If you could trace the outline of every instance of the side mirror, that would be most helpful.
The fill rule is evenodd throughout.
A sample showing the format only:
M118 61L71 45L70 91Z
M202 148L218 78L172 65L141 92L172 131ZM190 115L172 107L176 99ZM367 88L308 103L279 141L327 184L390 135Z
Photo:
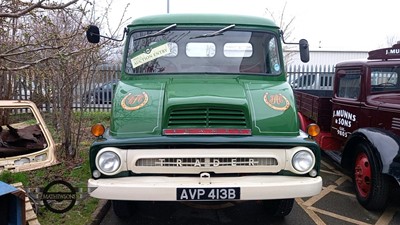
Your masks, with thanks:
M283 43L288 44L294 44L299 45L299 49L301 61L305 63L309 62L309 45L307 40L306 39L302 39L298 42L300 43L291 43L285 42L284 38L284 34L282 30L280 30L280 34L282 38Z
M100 32L98 27L94 25L90 25L87 30L86 33L87 40L91 43L99 43L100 39Z
M307 40L303 39L302 38L299 42L299 48L301 61L305 63L309 61L309 45Z

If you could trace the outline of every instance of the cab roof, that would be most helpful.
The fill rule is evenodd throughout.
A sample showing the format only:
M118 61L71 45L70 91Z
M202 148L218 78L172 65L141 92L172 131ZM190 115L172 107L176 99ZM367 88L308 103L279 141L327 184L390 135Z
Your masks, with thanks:
M275 23L271 20L266 18L261 17L241 15L221 14L161 14L159 15L147 16L135 19L129 26L138 26L161 25L168 25L172 24L183 25L231 25L231 24L247 26L261 26L265 27L278 28Z
M400 65L400 60L370 60L364 59L366 60L359 59L361 60L351 60L340 62L336 64L336 67L351 67L370 66L387 66Z
M390 48L385 48L373 50L369 52L369 55L367 59L356 60L352 60L341 62L336 65L336 67L353 66L369 66L386 65L384 66L391 65L399 65L400 63L400 45L399 43L394 45Z

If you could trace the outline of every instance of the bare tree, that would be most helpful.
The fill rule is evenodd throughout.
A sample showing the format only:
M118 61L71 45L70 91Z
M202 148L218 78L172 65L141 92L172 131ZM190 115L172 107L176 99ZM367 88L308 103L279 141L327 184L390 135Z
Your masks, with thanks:
M65 3L57 3L47 0L27 1L13 0L0 3L0 99L8 99L12 97L14 92L18 91L18 84L24 83L30 90L30 97L37 96L34 102L41 105L45 103L52 112L53 122L57 130L61 135L63 147L66 157L74 158L80 142L82 121L73 117L73 92L78 87L86 86L88 80L92 79L93 68L104 62L119 44L106 40L96 45L88 44L85 38L86 27L90 24L100 25L108 21L107 14L95 18L96 5L88 0L84 1L80 4L75 4L79 0L72 0ZM113 34L118 30L123 20L121 19L114 29ZM107 8L111 6L112 1L107 4Z
M63 10L79 1L77 0L71 0L64 4L60 3L51 2L47 0L40 0L36 2L27 2L19 0L14 0L10 1L5 1L0 3L0 24L4 27L2 34L9 34L4 36L7 38L12 37L7 41L3 40L7 45L9 47L2 46L0 54L0 70L15 71L25 69L33 65L38 64L46 60L57 57L55 55L51 55L41 58L26 57L23 55L28 54L31 56L38 52L51 49L59 49L63 47L58 45L54 46L51 46L47 44L52 39L40 40L34 40L30 39L30 36L25 29L29 28L29 20L36 17L38 13L43 15L43 11ZM20 56L24 56L24 61L20 60Z
M0 12L0 17L12 18L16 18L27 15L29 13L36 9L44 9L49 10L64 9L73 4L79 1L77 0L72 0L64 4L59 4L45 0L40 0L35 3L36 2L27 2L15 0L11 1L5 1L3 4L3 0L0 4L1 7L7 10ZM13 8L15 7L9 8L7 7L10 3L15 6L17 4L19 4L23 7L19 8Z
M278 15L278 17L276 16L274 12L267 8L266 9L266 14L268 14L275 23L280 27L283 32L283 37L286 43L287 42L294 42L292 37L292 33L294 29L292 25L295 19L295 17L291 17L288 21L285 16L285 12L287 4L287 2L286 1L281 11ZM291 59L294 54L294 52L288 51L286 50L290 50L294 46L286 45L283 47L286 52L284 56L285 58L285 63L288 64L290 63Z

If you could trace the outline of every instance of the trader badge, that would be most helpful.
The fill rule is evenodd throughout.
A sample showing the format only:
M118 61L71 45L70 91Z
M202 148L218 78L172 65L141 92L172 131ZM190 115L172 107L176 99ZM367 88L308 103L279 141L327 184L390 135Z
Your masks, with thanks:
M142 92L142 93L134 95L131 93L130 93L123 98L121 102L121 106L126 110L134 111L139 109L146 105L148 102L149 98L146 92Z
M290 106L290 104L288 100L284 95L280 94L269 94L267 91L264 95L264 102L270 107L275 110L282 111L283 111L287 110Z

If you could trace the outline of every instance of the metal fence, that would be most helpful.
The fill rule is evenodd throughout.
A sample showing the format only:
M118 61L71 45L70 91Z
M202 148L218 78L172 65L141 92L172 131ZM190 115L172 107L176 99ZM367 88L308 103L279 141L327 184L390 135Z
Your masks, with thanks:
M113 97L113 85L119 80L121 67L118 65L101 65L91 71L90 76L81 76L74 80L65 81L74 83L72 92L73 100L72 106L74 110L97 111L107 111L111 109L111 101ZM52 111L52 107L60 107L59 103L61 94L59 93L65 91L53 84L49 81L42 77L28 76L11 76L7 79L11 84L11 94L10 98L16 100L30 100L36 103L37 107L42 111Z
M93 74L88 78L81 78L74 87L73 94L73 107L75 110L96 111L107 111L111 110L111 102L113 98L113 86L120 78L121 65L103 65L93 70ZM287 67L287 79L294 89L320 89L331 90L333 85L334 65L296 65ZM49 101L47 102L44 100L39 101L39 96L48 98L51 93L47 90L51 90L51 84L47 84L45 81L37 80L33 81L19 80L17 84L18 91L14 91L13 99L26 99L33 100L41 110L51 110L53 104Z
M334 65L320 65L316 66L304 65L296 65L294 66L288 66L287 71L287 79L288 81L294 89L314 89L333 90L333 81L335 69Z
M93 75L88 79L86 84L82 80L74 91L74 102L73 107L76 109L81 109L89 111L107 111L111 109L111 104L113 97L113 90L114 86L120 78L121 70L121 65L103 65L93 70Z

